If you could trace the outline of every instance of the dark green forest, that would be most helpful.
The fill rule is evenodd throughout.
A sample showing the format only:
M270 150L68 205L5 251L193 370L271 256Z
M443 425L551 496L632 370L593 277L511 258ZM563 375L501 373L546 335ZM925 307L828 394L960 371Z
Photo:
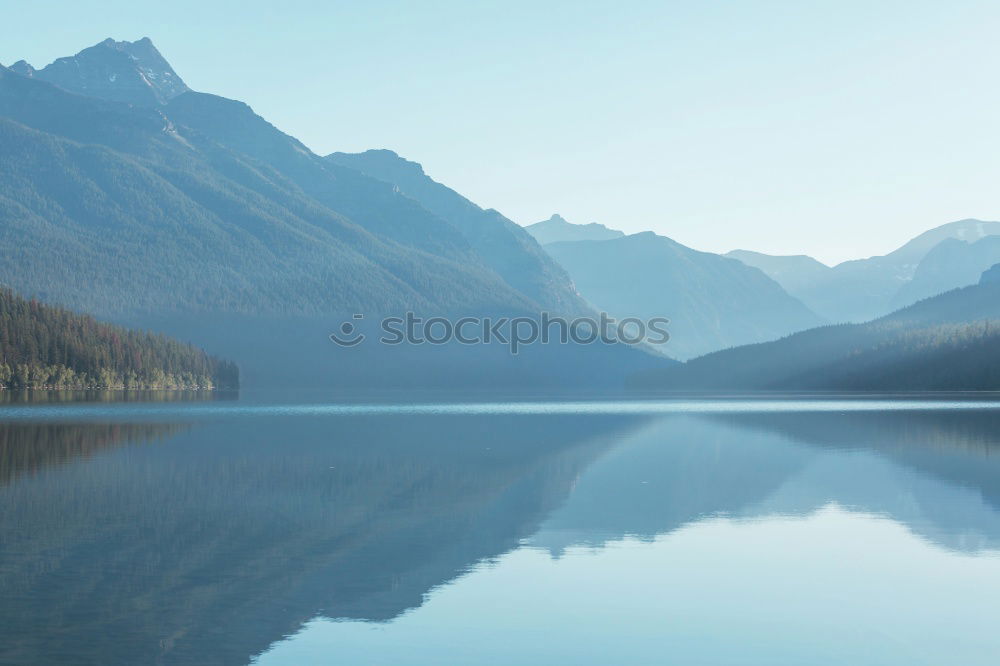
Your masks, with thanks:
M198 348L158 334L132 330L98 321L91 317L19 297L11 289L0 289L0 383L4 388L125 389L194 389L237 388L239 381L238 369L233 363L212 357Z

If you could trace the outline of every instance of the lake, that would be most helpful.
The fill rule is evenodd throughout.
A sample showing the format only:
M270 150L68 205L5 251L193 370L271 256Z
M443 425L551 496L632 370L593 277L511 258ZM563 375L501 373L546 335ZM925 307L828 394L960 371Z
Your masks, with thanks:
M11 401L0 407L0 664L250 664L434 664L789 664L991 664L1000 660L1000 401L953 398L915 400L886 397L868 399L648 400L337 401L245 399L160 402Z

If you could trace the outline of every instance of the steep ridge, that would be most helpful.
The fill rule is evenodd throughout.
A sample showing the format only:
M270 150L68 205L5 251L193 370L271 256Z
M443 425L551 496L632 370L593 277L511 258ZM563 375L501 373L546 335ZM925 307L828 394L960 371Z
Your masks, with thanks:
M117 41L109 38L72 56L60 58L42 69L36 69L22 59L10 68L17 73L51 83L68 91L99 98L145 106L161 104L189 89L158 51L147 36L135 42Z
M569 277L538 244L527 231L493 209L485 210L451 189L427 176L420 164L407 160L390 150L370 150L363 153L332 153L325 158L332 163L347 167L391 184L460 231L486 263L513 287L548 308L567 313L583 312L588 308L573 289Z

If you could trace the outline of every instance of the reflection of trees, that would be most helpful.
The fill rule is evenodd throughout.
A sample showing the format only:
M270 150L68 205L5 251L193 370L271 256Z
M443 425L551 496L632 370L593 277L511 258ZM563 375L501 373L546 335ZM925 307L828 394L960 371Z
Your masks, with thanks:
M96 423L74 424L39 423L0 423L0 485L9 482L23 474L31 474L51 466L70 462L78 458L86 458L102 450L130 443L145 442L164 438L184 427L178 424L134 423Z
M240 394L236 391L217 390L213 391L178 390L6 390L0 390L0 404L34 404L94 403L173 402L180 402L226 400L234 399Z
M317 615L384 621L421 604L428 591L457 577L478 562L516 548L565 497L579 473L632 421L605 417L384 417L251 419L202 425L159 447L129 447L103 459L100 465L69 465L0 490L4 531L11 527L0 561L0 596L15 603L0 605L0 660L51 662L68 653L87 663L242 663Z

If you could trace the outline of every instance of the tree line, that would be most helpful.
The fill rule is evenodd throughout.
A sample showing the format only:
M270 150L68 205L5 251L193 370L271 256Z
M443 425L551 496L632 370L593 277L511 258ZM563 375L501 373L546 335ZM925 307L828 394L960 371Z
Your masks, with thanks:
M239 373L236 364L209 355L203 350L160 334L134 330L98 321L92 317L18 296L10 288L0 288L0 386L5 388L118 389L206 389L238 387Z

